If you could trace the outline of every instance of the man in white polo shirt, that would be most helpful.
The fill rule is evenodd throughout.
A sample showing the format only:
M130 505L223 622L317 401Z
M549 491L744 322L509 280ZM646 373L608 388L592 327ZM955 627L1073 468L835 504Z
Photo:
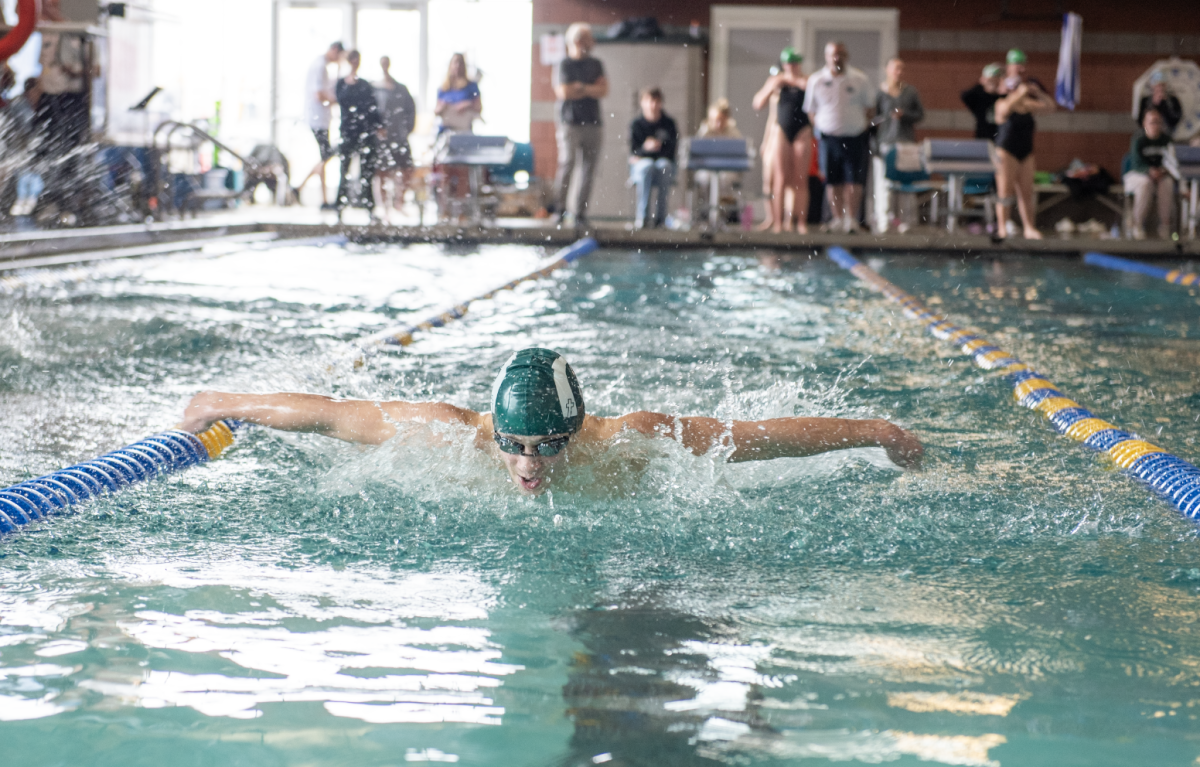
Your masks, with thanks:
M848 65L848 54L844 43L834 41L827 44L824 51L826 66L808 78L804 107L820 138L820 166L825 177L832 218L829 227L830 231L859 232L859 214L868 166L868 129L874 112L875 90L865 73Z

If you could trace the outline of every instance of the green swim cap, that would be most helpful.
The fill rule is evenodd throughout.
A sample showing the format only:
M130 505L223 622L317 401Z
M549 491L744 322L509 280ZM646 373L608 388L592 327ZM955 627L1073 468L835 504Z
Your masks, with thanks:
M984 77L998 77L1002 75L1004 70L1003 66L997 63L990 63L984 67L982 73Z
M803 56L790 46L783 49L780 55L780 61L784 64L800 64L803 60Z
M527 348L516 353L505 363L494 383L492 395L493 428L495 432L523 436L541 436L576 432L582 425L585 413L581 389L575 375L563 356L552 350L541 348Z
M1021 49L1013 48L1008 51L1006 58L1006 62L1009 64L1025 64L1027 60L1026 54Z

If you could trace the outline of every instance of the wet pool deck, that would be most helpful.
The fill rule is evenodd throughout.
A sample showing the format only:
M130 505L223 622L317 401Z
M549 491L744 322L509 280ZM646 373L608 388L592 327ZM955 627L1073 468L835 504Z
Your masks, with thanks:
M1104 239L1082 236L1066 238L1051 235L1040 241L1017 239L998 243L985 236L925 229L903 234L776 234L735 229L716 231L630 230L625 224L601 222L587 229L554 226L534 219L504 219L485 227L394 225L367 225L361 210L349 213L345 224L338 224L335 215L306 209L253 208L177 222L0 234L0 272L31 267L70 264L183 250L218 240L254 239L275 236L287 239L342 234L361 242L514 243L554 247L568 244L583 236L593 236L605 247L632 249L766 249L781 252L812 252L834 244L862 252L954 253L976 257L1078 257L1089 250L1153 261L1186 261L1200 258L1200 239L1179 241ZM361 214L362 224L356 222L353 214Z

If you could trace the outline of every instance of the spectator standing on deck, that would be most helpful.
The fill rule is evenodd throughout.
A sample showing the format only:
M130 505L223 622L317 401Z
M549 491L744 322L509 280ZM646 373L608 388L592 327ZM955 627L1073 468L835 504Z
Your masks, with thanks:
M808 78L804 107L820 138L820 165L826 181L832 218L828 226L829 231L858 232L863 189L866 181L869 151L867 131L874 112L875 91L865 73L848 65L849 57L845 44L832 40L824 47L826 66Z
M994 105L1002 97L1000 93L1002 77L1005 68L1000 63L990 63L984 67L979 81L972 87L962 92L961 99L963 103L975 118L976 124L974 138L979 139L994 140L998 127L995 120Z
M771 176L770 206L771 228L774 232L795 230L807 234L807 214L809 205L808 174L812 152L812 130L810 118L805 110L807 79L803 73L801 55L789 46L780 53L780 72L770 76L753 98L752 105L756 111L766 108L774 101L775 118L768 126L769 138L764 143L764 172ZM787 190L792 190L792 210L785 213L785 198Z
M17 197L10 211L13 216L32 216L44 187L45 162L40 158L39 149L44 138L43 128L38 119L38 109L41 93L38 79L30 77L25 82L22 94L8 104L6 111L3 132L0 136L7 150L1 170L3 177L17 176L16 192Z
M883 232L889 228L891 217L891 207L886 175L886 157L899 143L912 144L916 141L915 126L924 119L924 110L917 88L903 80L904 62L899 57L894 57L887 62L885 69L885 80L880 86L875 105L878 153L873 160L876 231ZM901 221L901 231L907 231L908 222Z
M915 143L915 126L924 119L924 110L918 90L912 85L903 80L904 64L902 59L895 57L887 62L885 70L885 80L881 85L876 100L875 110L877 117L877 140L881 146L892 146L900 142Z
M587 208L603 139L599 99L607 97L609 87L602 63L591 55L594 40L590 25L577 23L570 26L565 34L568 56L559 63L554 91L561 103L556 133L558 148L558 163L555 184L555 206L560 224L569 214L577 227L586 224ZM573 179L575 186L575 198L568 202L568 195Z
M1179 99L1169 92L1164 74L1160 71L1155 71L1149 78L1151 93L1140 100L1138 118L1138 124L1144 126L1144 119L1148 110L1153 109L1159 112L1163 118L1165 132L1168 136L1172 134L1182 118L1183 110Z
M481 93L476 82L469 79L464 55L456 52L451 58L446 77L437 92L437 101L434 112L440 119L438 134L448 131L472 133L474 121L480 117L482 109Z
M390 75L390 57L384 56L379 59L383 77L376 87L376 95L385 133L381 142L378 172L373 182L375 189L375 199L382 202L385 220L390 221L390 211L392 207L399 209L402 205L409 178L413 165L409 137L414 128L416 119L416 104L408 88ZM390 199L385 199L385 182L392 181Z
M294 188L293 193L298 200L300 192L310 179L317 176L321 190L321 209L334 209L335 205L327 202L327 188L325 176L325 168L334 151L329 138L332 110L331 105L336 102L335 86L328 70L330 65L338 63L344 55L344 48L341 42L333 42L324 54L312 62L306 76L305 93L305 111L307 121L317 143L320 159L301 183Z
M80 210L87 205L81 197L80 179L82 168L81 148L91 140L90 104L88 91L92 80L100 74L95 48L85 33L62 31L43 31L39 62L42 67L39 84L42 95L38 104L38 115L43 127L44 140L38 154L46 160L48 195L63 212L71 208ZM44 14L52 7L46 6Z
M1133 194L1133 235L1136 240L1145 239L1152 200L1156 203L1159 219L1158 237L1169 238L1172 230L1172 216L1175 205L1175 181L1162 165L1172 140L1166 129L1166 121L1162 114L1153 107L1145 111L1142 127L1132 136L1130 150L1130 170L1124 174L1123 180L1126 192Z
M1004 85L1006 95L995 103L995 115L999 126L996 138L997 187L998 191L996 236L1003 239L1008 233L1009 208L1015 199L1022 222L1024 237L1028 239L1043 239L1036 226L1033 181L1036 165L1034 154L1035 112L1056 110L1056 104L1035 79L1025 76L1025 54L1017 48L1008 51L1008 77Z
M675 159L679 134L674 120L663 111L663 94L658 87L642 90L639 101L641 113L630 125L631 158L630 180L637 188L637 198L634 227L638 229L646 228L648 218L652 227L659 227L664 224L668 208L668 198L676 173ZM651 196L656 188L657 192L653 217L650 210Z
M375 174L379 159L379 144L384 125L379 111L374 88L366 81L356 76L362 59L356 49L347 53L346 60L350 68L349 73L336 84L335 93L340 109L340 142L341 176L336 203L339 213L350 204L369 209L374 219L375 201L371 181ZM352 191L349 177L351 162L356 155L359 161L359 177Z

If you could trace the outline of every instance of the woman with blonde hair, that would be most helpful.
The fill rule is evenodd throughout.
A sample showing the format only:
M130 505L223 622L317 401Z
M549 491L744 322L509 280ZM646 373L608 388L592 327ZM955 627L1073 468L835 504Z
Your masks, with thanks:
M437 101L434 112L440 119L439 134L448 130L460 132L472 132L473 122L481 116L482 107L481 96L477 83L468 78L465 57L462 53L456 53L451 57L446 77L437 92Z
M455 53L451 58L445 79L437 91L437 99L434 112L439 119L438 138L451 133L473 133L473 123L481 114L481 96L477 83L468 78L465 57L462 53ZM437 164L434 168L434 179L440 179L437 192L443 214L450 209L449 198L462 198L467 195L469 187L468 169L460 165L449 166Z

